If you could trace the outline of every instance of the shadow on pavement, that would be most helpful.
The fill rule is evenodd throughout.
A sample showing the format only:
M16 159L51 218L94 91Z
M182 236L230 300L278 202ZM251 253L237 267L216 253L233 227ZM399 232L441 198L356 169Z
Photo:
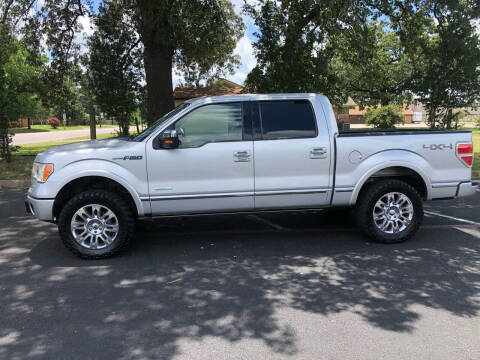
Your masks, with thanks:
M477 316L480 309L480 251L480 232L478 228L464 229L421 230L415 239L407 243L391 246L369 243L357 232L310 230L301 232L269 231L247 217L219 217L209 220L225 230L215 235L203 221L180 219L142 223L132 247L115 258L97 261L79 260L65 250L57 235L55 226L19 216L11 216L1 221L0 246L0 270L1 298L0 357L10 359L15 357L28 358L48 354L49 358L88 358L97 353L103 358L171 358L179 353L178 343L184 339L199 340L211 336L235 343L247 338L261 341L278 354L294 355L299 351L295 331L275 316L278 309L287 307L318 315L327 315L348 311L358 314L371 326L395 332L413 332L419 318L415 305L444 310L461 317ZM303 217L306 224L321 222L322 214L310 214Z

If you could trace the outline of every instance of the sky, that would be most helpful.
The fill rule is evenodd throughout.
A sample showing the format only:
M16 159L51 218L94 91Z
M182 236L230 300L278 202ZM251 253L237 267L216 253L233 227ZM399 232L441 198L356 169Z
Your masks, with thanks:
M247 75L256 64L256 60L253 51L252 43L255 39L253 32L255 31L255 27L251 18L242 14L241 9L244 3L244 0L230 0L233 4L237 13L241 16L245 24L245 32L243 36L239 41L233 53L240 57L240 64L233 74L225 76L225 78L239 84L243 84L244 81ZM93 33L92 22L88 16L83 16L79 20L83 28L83 33L79 35L77 42L84 46L86 45L86 37ZM183 79L173 72L173 88ZM97 11L100 0L93 0L93 5L94 11Z

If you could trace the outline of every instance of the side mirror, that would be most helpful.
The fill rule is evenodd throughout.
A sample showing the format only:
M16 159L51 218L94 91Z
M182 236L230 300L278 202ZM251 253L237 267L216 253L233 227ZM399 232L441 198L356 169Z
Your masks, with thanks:
M179 142L178 135L176 130L166 130L159 135L158 140L158 147L160 148L167 149L171 149L178 148L179 144Z

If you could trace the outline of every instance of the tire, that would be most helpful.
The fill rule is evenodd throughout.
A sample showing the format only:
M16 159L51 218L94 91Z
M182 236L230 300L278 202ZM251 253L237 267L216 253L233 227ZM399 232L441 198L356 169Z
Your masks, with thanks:
M423 218L423 205L421 196L415 188L403 181L392 179L386 179L373 182L366 187L361 193L357 201L356 210L356 220L359 227L365 234L377 242L386 243L398 243L403 242L411 238L418 230Z
M88 259L98 259L110 257L126 246L130 241L134 233L135 219L131 209L126 201L120 196L112 192L100 190L92 190L77 194L64 205L60 212L58 219L58 227L61 238L67 248L77 256Z

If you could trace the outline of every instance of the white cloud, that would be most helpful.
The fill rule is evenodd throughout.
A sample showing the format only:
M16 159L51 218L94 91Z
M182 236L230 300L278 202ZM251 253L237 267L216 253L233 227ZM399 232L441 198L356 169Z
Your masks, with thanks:
M237 69L235 73L228 78L233 81L242 85L248 73L255 67L256 63L256 59L253 52L252 40L249 39L247 35L244 35L237 44L234 54L239 55L241 64Z
M84 54L87 50L87 41L88 37L92 35L94 33L95 29L95 25L93 22L92 18L88 15L83 15L78 18L78 21L80 25L81 29L80 31L75 34L75 43L79 44L80 46L80 51Z

